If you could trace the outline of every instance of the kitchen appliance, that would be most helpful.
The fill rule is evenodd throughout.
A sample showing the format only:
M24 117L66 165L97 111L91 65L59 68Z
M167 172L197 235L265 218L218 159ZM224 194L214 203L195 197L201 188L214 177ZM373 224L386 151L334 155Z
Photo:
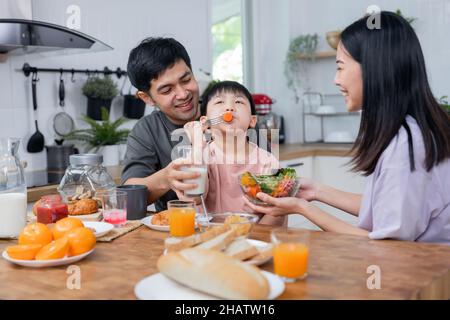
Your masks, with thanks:
M259 142L262 143L261 147L264 147L264 142L259 139L266 138L270 150L270 144L274 143L279 144L284 143L285 138L284 129L284 122L281 116L273 112L272 111L272 106L275 102L275 100L264 94L253 94L252 97L255 104L256 113L258 117L258 134ZM260 131L262 129L268 130L265 138L264 136Z
M68 167L70 162L69 159L72 154L77 154L78 150L71 144L66 145L56 145L46 146L47 154L47 167L49 171L57 171L64 170Z
M66 53L77 53L107 50L112 50L113 48L98 40L85 34L63 26L35 20L33 18L32 4L33 0L2 0L0 3L0 53L6 53L14 55L21 55L31 53L53 51L58 51Z

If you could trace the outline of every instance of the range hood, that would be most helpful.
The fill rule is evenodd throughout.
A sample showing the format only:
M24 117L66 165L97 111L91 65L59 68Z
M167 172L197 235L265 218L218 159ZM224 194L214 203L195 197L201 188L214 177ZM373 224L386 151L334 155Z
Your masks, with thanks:
M0 54L20 55L39 52L61 51L62 50L66 53L74 53L109 50L113 48L96 39L78 31L54 24L25 18L32 18L32 4L31 0L2 0L0 23Z
M53 24L38 21L18 19L0 19L0 53L7 53L16 55L41 52L69 49L74 53L89 51L113 50L113 48L98 40L83 33Z

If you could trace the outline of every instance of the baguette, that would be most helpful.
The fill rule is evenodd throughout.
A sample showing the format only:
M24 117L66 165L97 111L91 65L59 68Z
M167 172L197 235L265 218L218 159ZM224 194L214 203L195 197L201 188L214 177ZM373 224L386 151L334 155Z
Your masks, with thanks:
M235 239L237 235L235 231L234 230L230 230L226 232L225 232L214 238L202 243L197 246L198 248L214 250L221 251L226 249L231 242Z
M165 239L165 247L168 252L174 252L182 250L212 239L230 230L231 229L229 225L220 225L222 226L217 226L210 229L202 233L197 234L184 238L178 238L170 237Z
M169 253L160 257L157 262L157 267L160 272L166 276L188 287L225 299L267 299L269 294L269 284L258 268L244 263L228 256L221 252L197 248L190 248L174 253Z
M240 240L233 241L226 249L224 253L227 255L239 260L245 260L250 258L259 254L259 252L257 248L249 243L246 239L238 239Z

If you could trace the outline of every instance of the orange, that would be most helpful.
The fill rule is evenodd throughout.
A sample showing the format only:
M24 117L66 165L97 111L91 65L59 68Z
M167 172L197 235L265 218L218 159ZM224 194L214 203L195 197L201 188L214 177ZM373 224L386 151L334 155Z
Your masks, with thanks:
M40 244L29 244L25 245L19 245L11 246L6 249L7 254L13 259L24 260L34 260L37 253L43 246Z
M84 227L80 227L70 231L66 233L66 235L69 241L69 255L74 256L82 254L91 250L95 247L96 242L96 238L94 234L91 230Z
M81 220L76 218L71 217L67 217L57 221L52 230L54 239L58 239L62 237L69 231L79 227L83 227L84 226Z
M43 247L37 254L35 258L37 260L48 260L59 259L63 258L67 255L69 248L69 242L67 238L68 237L63 237L50 243Z
M26 226L23 230L19 236L19 240L18 241L19 245L34 244L39 244L43 246L47 245L49 243L53 240L53 236L51 231L45 224L39 223L33 223Z

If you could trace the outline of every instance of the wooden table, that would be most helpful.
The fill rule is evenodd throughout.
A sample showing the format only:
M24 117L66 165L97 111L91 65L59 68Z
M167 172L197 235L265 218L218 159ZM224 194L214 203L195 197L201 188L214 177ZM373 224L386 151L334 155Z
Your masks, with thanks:
M450 246L393 241L373 241L366 238L324 232L307 231L311 236L311 254L308 279L286 286L286 291L279 297L283 299L450 299ZM67 290L66 283L69 276L66 272L68 266L42 269L25 268L13 265L0 257L0 299L135 299L133 286L143 278L157 272L156 261L163 251L163 240L168 234L151 230L144 226L110 243L98 243L95 252L76 264L81 269L81 290ZM381 273L381 289L367 289L368 276L367 268L372 265L380 266ZM269 241L270 227L258 225L252 229L251 238ZM0 250L16 242L1 240ZM273 271L272 263L268 263L263 269Z

